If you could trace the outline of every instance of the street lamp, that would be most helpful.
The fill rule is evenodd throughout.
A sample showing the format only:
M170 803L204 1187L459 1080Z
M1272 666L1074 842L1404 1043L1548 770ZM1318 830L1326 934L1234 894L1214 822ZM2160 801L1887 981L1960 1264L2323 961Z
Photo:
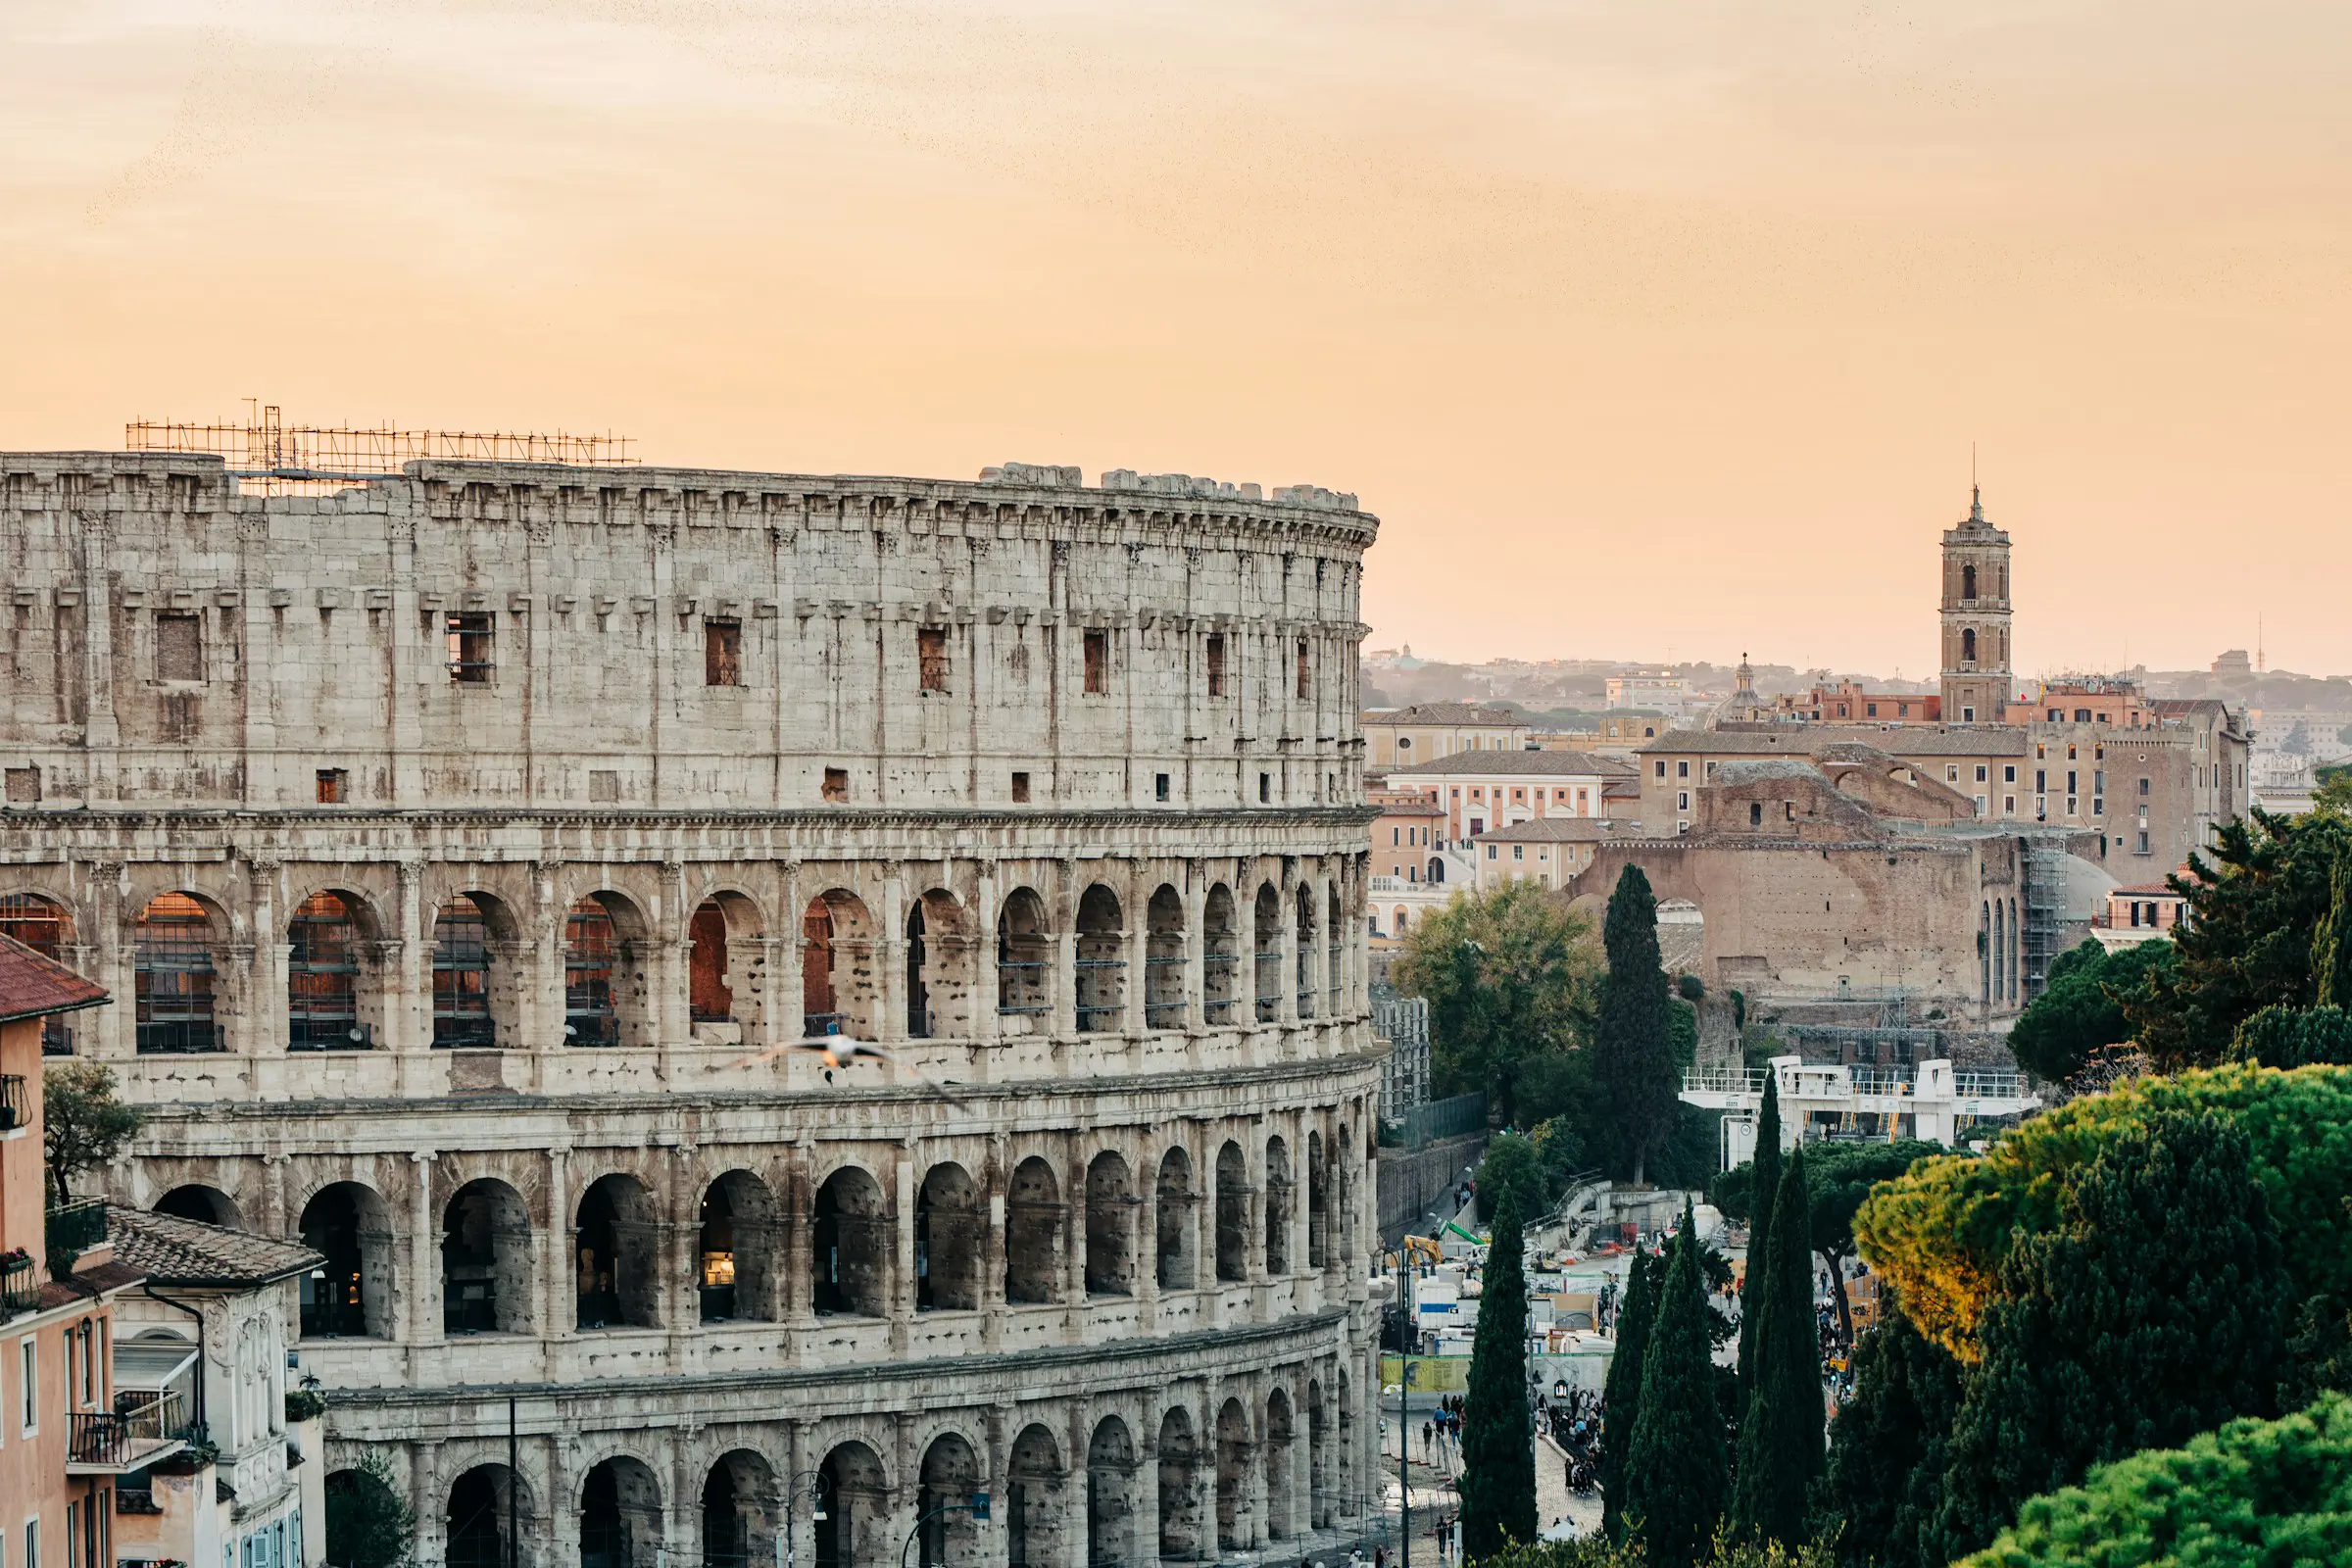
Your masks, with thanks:
M782 1490L785 1512L785 1527L774 1543L776 1568L791 1568L797 1554L797 1534L794 1521L794 1502L805 1494L811 1503L812 1520L821 1521L826 1518L821 1492L823 1481L821 1468L795 1473L787 1479Z
M954 1512L968 1511L976 1522L988 1522L991 1517L991 1495L986 1492L973 1492L966 1500L945 1504L918 1516L903 1546L901 1568L908 1568L907 1555L912 1549L924 1526L931 1521Z

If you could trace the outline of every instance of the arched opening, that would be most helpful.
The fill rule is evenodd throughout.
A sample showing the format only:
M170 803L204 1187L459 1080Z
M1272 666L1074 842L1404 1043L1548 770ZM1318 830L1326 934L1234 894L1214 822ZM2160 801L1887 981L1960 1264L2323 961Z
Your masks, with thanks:
M574 1244L576 1269L575 1327L582 1332L618 1327L659 1327L660 1258L658 1215L651 1194L634 1176L615 1172L600 1178L589 1187L578 1204Z
M1291 1269L1291 1237L1294 1218L1294 1190L1287 1145L1283 1138L1275 1135L1267 1140L1265 1154L1266 1167L1264 1211L1266 1271L1270 1275L1287 1275Z
M820 1465L816 1488L816 1510L813 1521L816 1568L881 1568L895 1544L884 1541L888 1494L883 1469L872 1448L854 1441L834 1447Z
M818 1313L881 1317L889 1311L889 1260L894 1241L882 1187L868 1172L852 1165L833 1172L818 1190L813 1207L813 1307Z
M1962 566L1962 585L1961 598L1965 601L1975 601L1978 597L1978 569L1975 564L1971 564Z
M1316 902L1311 888L1303 883L1295 890L1296 997L1298 1017L1309 1018L1315 1014L1316 986L1314 970L1317 948Z
M1326 1267L1329 1259L1329 1217L1330 1188L1324 1145L1319 1132L1310 1130L1307 1137L1306 1157L1308 1187L1307 1209L1308 1252L1307 1263L1310 1270L1319 1271Z
M1203 906L1202 960L1204 1020L1211 1025L1234 1023L1235 1007L1240 987L1241 946L1233 895L1223 883L1211 887Z
M531 1231L527 1209L515 1190L504 1182L483 1177L463 1185L445 1206L443 1226L443 1317L446 1334L523 1333L530 1331Z
M445 1520L446 1560L450 1568L511 1568L510 1543L530 1543L539 1538L538 1520L527 1486L518 1485L513 1471L503 1464L491 1463L472 1467L460 1475L450 1491ZM357 1554L338 1555L331 1525L327 1549L329 1561L354 1561ZM351 1545L375 1546L375 1542L355 1543Z
M1237 1143L1227 1141L1219 1151L1215 1170L1216 1276L1221 1281L1236 1282L1248 1280L1250 1188L1245 1153Z
M906 1039L922 1039L930 1037L930 1009L927 980L928 954L926 943L926 924L922 904L918 900L908 911L904 948L906 968L905 987L906 1013L905 1023Z
M979 1561L979 1529L968 1504L981 1487L981 1467L970 1445L959 1435L949 1433L936 1438L925 1451L920 1467L916 1515L921 1568L968 1568Z
M728 982L728 926L725 913L716 900L706 900L697 907L689 923L689 998L691 1023L715 1023L731 1021L734 1015L734 993Z
M981 1306L981 1269L988 1220L984 1196L963 1166L944 1161L928 1169L917 1195L915 1255L917 1310L975 1310Z
M1181 1405L1167 1410L1161 1422L1157 1450L1157 1498L1160 1530L1159 1554L1162 1558L1195 1559L1201 1553L1202 1540L1197 1445L1190 1415Z
M1076 1025L1081 1032L1110 1032L1121 1028L1124 994L1124 971L1122 911L1117 898L1108 887L1096 883L1085 890L1078 908L1075 945Z
M721 1456L708 1474L702 1495L703 1568L766 1568L776 1553L780 1504L772 1467L756 1451L736 1448Z
M1446 880L1445 871L1445 863L1443 858L1433 856L1429 860L1425 874L1425 880L1430 883L1441 884ZM1399 910L1399 931L1401 931L1402 911Z
M1242 1550L1251 1544L1246 1493L1251 1455L1249 1415L1239 1398L1228 1398L1218 1412L1216 1432L1216 1502L1217 1542L1220 1550Z
M243 1229L241 1212L236 1202L220 1189L201 1184L187 1184L171 1189L151 1206L153 1212L230 1229Z
M1979 942L1980 952L1980 994L1984 1002L1989 1004L1995 1000L1993 985L1993 943L1991 919L1991 902L1981 902Z
M599 891L574 903L566 916L564 954L566 1045L586 1047L651 1046L654 1034L648 1010L649 985L643 970L644 923L633 905L616 894Z
M1011 1303L1050 1303L1059 1298L1063 1211L1054 1171L1045 1159L1032 1155L1015 1166L1006 1196L1005 1240L1005 1298Z
M1319 1530L1329 1528L1333 1525L1335 1481L1333 1447L1325 1393L1319 1381L1310 1381L1307 1389L1306 1411L1308 1435L1310 1527Z
M831 889L811 901L803 913L804 1028L808 1037L839 1035L864 1040L875 1039L877 1017L872 927L863 903L846 890Z
M752 1172L738 1169L721 1175L705 1190L700 1211L698 1287L700 1318L705 1323L734 1320L777 1321L782 1318L780 1250L778 1244L776 1208L771 1191Z
M288 1048L294 1051L366 1049L372 1045L372 1024L360 1018L360 980L366 948L355 904L337 893L323 892L311 895L297 908L288 927Z
M1173 886L1164 884L1155 890L1147 906L1146 1026L1152 1029L1181 1029L1188 1024L1185 964L1185 910L1182 897Z
M10 937L53 961L70 964L74 934L71 914L64 906L38 895L20 893L0 896L0 936ZM74 1032L69 1015L44 1019L42 1035L43 1055L73 1054Z
M954 895L943 889L932 889L914 902L907 914L906 956L906 1031L909 1038L963 1038L972 1033L972 943L965 910Z
M1961 654L1963 662L1973 662L1978 658L1978 644L1977 633L1974 628L1963 628L1961 636L1962 641Z
M490 927L483 907L472 896L462 894L440 908L435 917L432 987L433 1046L437 1049L494 1049L497 1045L492 1003L493 956Z
M2008 902L2008 908L2011 949L2007 1000L2013 1004L2020 1000L2020 973L2023 961L2022 930L2019 922L2016 900L2012 898Z
M1287 1393L1278 1387L1269 1395L1266 1407L1263 1463L1263 1483L1265 1533L1268 1539L1278 1541L1292 1538L1296 1533L1294 1525L1293 1465L1294 1431L1291 1406Z
M2007 993L2006 959L2007 952L2004 901L1994 900L1992 906L1992 990L1995 1001L2005 1000Z
M1017 888L1006 897L998 921L998 1009L1005 1034L1043 1033L1047 1028L1052 1006L1049 988L1052 953L1050 940L1046 933L1043 902L1032 889Z
M1335 883L1327 892L1327 915L1324 928L1326 941L1324 979L1330 1016L1338 1016L1343 1009L1343 996L1346 967L1344 961L1344 934L1347 928L1343 920L1339 889Z
M1007 1541L1007 1568L1063 1568L1066 1528L1064 1476L1053 1436L1044 1426L1033 1424L1022 1429L1009 1453L1005 1492L1005 1526Z
M150 900L133 921L136 1050L141 1054L209 1053L224 1049L215 1019L215 933L209 912L196 899L174 891Z
M617 1456L601 1461L588 1472L582 1487L580 1510L580 1568L658 1568L662 1554L662 1505L658 1482L650 1466L631 1456Z
M1133 1213L1136 1205L1127 1161L1115 1152L1105 1151L1097 1154L1088 1167L1085 1196L1085 1284L1089 1296L1131 1296L1134 1290Z
M1163 1290L1190 1289L1198 1283L1193 1240L1195 1200L1189 1154L1183 1148L1170 1148L1160 1162L1155 1185L1155 1250L1158 1287Z
M1122 1419L1109 1415L1097 1424L1090 1439L1087 1455L1087 1536L1086 1568L1128 1568L1135 1560L1135 1514L1140 1502L1137 1457L1132 1438Z
M303 1245L321 1254L323 1261L303 1277L300 1289L301 1334L306 1338L363 1337L388 1339L392 1332L389 1281L393 1270L393 1242L388 1212L380 1195L360 1183L342 1182L324 1188L306 1203L299 1222Z
M1282 921L1281 900L1274 886L1269 883L1261 885L1256 897L1254 910L1254 1001L1256 1021L1262 1024L1278 1021L1283 979L1279 945Z

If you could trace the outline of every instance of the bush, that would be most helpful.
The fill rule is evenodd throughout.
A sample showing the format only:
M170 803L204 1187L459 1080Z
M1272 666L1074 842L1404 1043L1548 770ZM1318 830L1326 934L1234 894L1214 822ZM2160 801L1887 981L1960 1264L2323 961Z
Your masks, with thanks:
M2207 1568L2267 1568L2271 1565L2352 1562L2352 1398L2330 1394L2303 1411L2275 1421L2239 1420L2193 1439L2180 1448L2146 1450L2093 1471L2082 1485L2028 1500L2016 1525L1962 1568L2155 1568L2177 1564Z
M408 1563L417 1525L413 1510L404 1502L389 1461L381 1452L370 1450L354 1469L335 1472L324 1481L326 1561L348 1568L399 1568Z
M1702 1000L1704 995L1704 984L1699 976L1687 972L1680 975L1678 981L1678 989L1682 999L1694 1004Z
M1650 1558L1639 1540L1613 1541L1597 1536L1569 1541L1512 1544L1476 1561L1472 1568L1650 1568ZM1726 1532L1717 1534L1710 1550L1699 1558L1695 1568L1833 1568L1825 1547L1814 1544L1795 1548L1733 1541Z
M322 1395L313 1390L300 1387L289 1387L284 1396L284 1420L290 1424L316 1419L324 1413L326 1402Z

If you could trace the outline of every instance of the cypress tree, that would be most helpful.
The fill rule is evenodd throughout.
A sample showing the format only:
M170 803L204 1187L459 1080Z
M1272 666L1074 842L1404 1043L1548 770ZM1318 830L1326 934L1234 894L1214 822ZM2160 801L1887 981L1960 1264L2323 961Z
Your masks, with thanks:
M1689 1203L1662 1287L1656 1320L1644 1357L1641 1401L1627 1465L1624 1509L1631 1533L1641 1540L1654 1568L1690 1568L1706 1556L1725 1510L1730 1482L1724 1429L1714 1388L1714 1373L1693 1224Z
M1679 1072L1673 1041L1669 983L1660 963L1654 895L1642 867L1627 865L1610 897L1602 934L1609 971L1602 980L1593 1047L1595 1073L1608 1104L1619 1168L1630 1171L1634 1185L1643 1184L1647 1159L1671 1129L1679 1107Z
M1943 1568L1946 1558L1936 1547L1949 1433L1960 1401L1962 1369L1951 1353L1924 1337L1902 1311L1890 1288L1882 1294L1880 1325L1862 1335L1856 1349L1854 1394L1836 1414L1826 1475L1825 1509L1835 1520L1836 1551L1842 1568Z
M1733 1498L1733 1520L1743 1538L1794 1547L1804 1543L1810 1490L1825 1468L1824 1410L1813 1304L1810 1230L1804 1152L1793 1151L1783 1172L1775 1205L1772 1248L1765 1265L1756 1341L1757 1360L1740 1439L1738 1477ZM1749 1280L1755 1280L1755 1260L1751 1254Z
M2352 855L2338 855L2329 877L2329 906L2316 925L2312 945L2311 966L2316 984L2317 1005L2352 1009Z
M1656 1312L1659 1275L1663 1263L1643 1250L1637 1250L1629 1272L1625 1296L1617 1313L1615 1347L1605 1382L1600 1466L1603 1500L1603 1533L1611 1540L1622 1538L1626 1466L1639 1410L1645 1353Z
M1742 1282L1739 1364L1743 1391L1752 1396L1756 1376L1755 1332L1763 1301L1762 1279L1771 1250L1771 1235L1781 1168L1781 1122L1777 1090L1777 1071L1769 1069L1750 1165L1750 1220L1746 1274Z
M1533 1436L1527 1381L1527 1293L1522 1261L1522 1235L1517 1196L1506 1193L1497 1211L1485 1269L1465 1405L1460 1488L1465 1559L1474 1561L1502 1550L1509 1543L1533 1544L1538 1533Z

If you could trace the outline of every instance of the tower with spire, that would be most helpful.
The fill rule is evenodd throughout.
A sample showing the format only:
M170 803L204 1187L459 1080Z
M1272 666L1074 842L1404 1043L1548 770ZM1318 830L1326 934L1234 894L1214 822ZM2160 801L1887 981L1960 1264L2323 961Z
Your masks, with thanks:
M1942 535L1941 658L1941 711L1945 723L1997 723L2014 690L2011 662L2010 537L1985 521L1979 489L1973 485L1970 516Z

